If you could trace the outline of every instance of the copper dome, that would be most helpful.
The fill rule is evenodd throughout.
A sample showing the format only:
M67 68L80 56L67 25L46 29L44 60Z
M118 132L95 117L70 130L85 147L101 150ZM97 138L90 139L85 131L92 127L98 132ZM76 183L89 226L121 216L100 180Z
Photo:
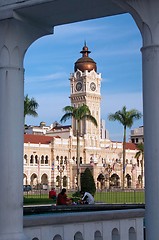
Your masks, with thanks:
M78 59L75 63L74 71L76 72L77 70L78 69L82 71L83 73L86 70L90 71L94 69L96 71L97 71L96 62L95 63L93 59L89 57L89 53L91 53L88 49L88 47L86 45L85 43L85 45L80 53L82 53L82 57Z

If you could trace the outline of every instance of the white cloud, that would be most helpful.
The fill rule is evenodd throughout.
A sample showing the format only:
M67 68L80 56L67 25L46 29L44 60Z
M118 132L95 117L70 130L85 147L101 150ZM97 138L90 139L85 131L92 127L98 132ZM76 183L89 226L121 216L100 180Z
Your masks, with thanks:
M28 75L26 83L29 83L37 81L40 82L46 81L44 82L48 81L57 80L64 78L68 77L67 76L67 74L63 72L57 72L59 73L48 74L50 75L46 75L40 76L42 75L38 76L31 76L29 77Z

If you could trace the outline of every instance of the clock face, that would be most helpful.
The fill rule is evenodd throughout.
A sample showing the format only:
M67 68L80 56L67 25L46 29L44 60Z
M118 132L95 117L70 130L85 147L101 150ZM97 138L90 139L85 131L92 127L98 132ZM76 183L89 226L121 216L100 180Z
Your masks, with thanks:
M94 82L93 81L90 85L90 89L93 91L97 90L96 89L96 86Z
M79 91L82 89L82 83L81 82L77 82L76 86L76 90Z

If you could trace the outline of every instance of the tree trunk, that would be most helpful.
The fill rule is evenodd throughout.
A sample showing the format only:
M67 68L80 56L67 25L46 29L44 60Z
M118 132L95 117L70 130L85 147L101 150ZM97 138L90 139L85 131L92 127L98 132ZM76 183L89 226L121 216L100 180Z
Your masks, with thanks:
M77 125L77 190L80 191L81 189L81 187L80 184L81 186L80 181L80 149L79 134L79 129L80 123L78 120Z
M122 187L124 190L125 186L125 172L126 168L125 159L125 155L126 141L126 126L124 126L124 130L123 143L123 177L122 182L123 180L122 184L123 182Z

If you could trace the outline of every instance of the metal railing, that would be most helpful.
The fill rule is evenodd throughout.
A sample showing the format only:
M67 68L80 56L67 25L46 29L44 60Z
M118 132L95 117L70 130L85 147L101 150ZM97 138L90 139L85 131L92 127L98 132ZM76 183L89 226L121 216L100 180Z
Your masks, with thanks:
M95 202L99 203L116 204L126 204L130 203L132 204L145 203L145 193L144 189L113 189L109 190L101 190L103 191L97 190L94 196L95 200ZM40 199L42 200L43 198L43 202L49 203L49 190L45 190L42 189L38 190L24 191L24 199L35 199L34 201L36 202L36 199ZM67 190L67 193L69 197L73 195L72 194L76 191ZM58 194L60 190L58 188L57 190L57 194Z
M95 201L98 202L112 204L125 204L130 203L132 204L145 203L145 191L142 189L139 190L135 189L110 189L112 190L100 191L96 192L95 196Z

